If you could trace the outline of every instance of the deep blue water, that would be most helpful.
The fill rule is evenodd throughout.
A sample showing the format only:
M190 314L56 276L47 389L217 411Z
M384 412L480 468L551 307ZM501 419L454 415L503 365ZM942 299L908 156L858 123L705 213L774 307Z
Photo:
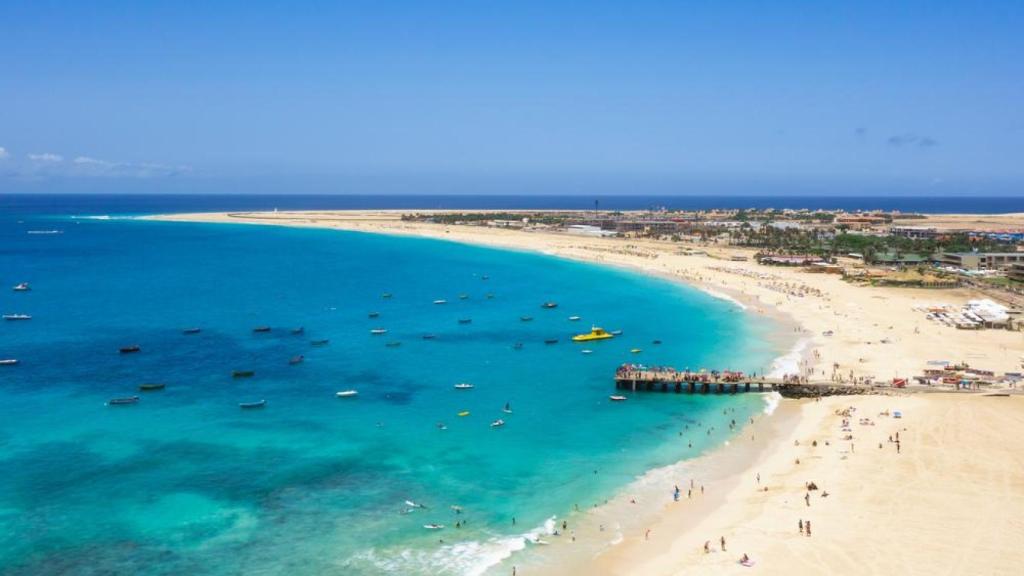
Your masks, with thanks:
M761 370L780 352L768 336L772 327L700 292L653 278L538 255L492 250L436 241L321 230L70 218L70 214L227 208L214 202L262 202L268 199L123 199L75 197L81 204L40 207L21 197L18 212L0 213L0 313L31 313L32 321L0 323L0 358L18 358L18 366L0 366L0 572L7 574L378 574L464 574L515 546L522 534L553 516L571 515L573 503L599 502L645 470L696 455L727 437L723 405L736 409L735 419L762 408L757 395L732 398L651 395L611 404L613 370L622 361ZM593 323L625 332L620 338L584 346L567 340ZM716 432L683 446L677 431L696 420L716 425ZM107 399L140 393L136 406L106 407ZM166 382L162 392L137 393L142 382ZM242 411L237 404L263 399L265 409ZM424 523L444 523L443 543ZM334 392L357 388L358 399L338 399ZM406 514L405 499L430 506ZM237 369L255 370L252 379L231 378ZM9 290L23 280L33 284L30 293ZM119 354L119 347L139 344L139 354ZM539 308L546 299L560 302L554 311ZM454 390L457 382L475 383L472 391ZM508 422L502 429L488 426L500 416ZM28 234L29 230L60 230L62 234ZM257 325L270 325L271 333L252 333ZM313 339L330 339L328 346L312 347ZM182 329L195 326L203 332L184 336ZM510 401L513 415L500 411Z
M718 208L766 208L870 210L876 209L926 213L997 213L1024 212L1024 197L944 196L759 196L656 196L646 195L610 196L554 195L550 196L452 195L159 195L151 194L129 195L72 195L10 194L0 196L0 212L116 214L209 211L292 209L593 209L597 199L600 209L633 210L661 207L692 210Z

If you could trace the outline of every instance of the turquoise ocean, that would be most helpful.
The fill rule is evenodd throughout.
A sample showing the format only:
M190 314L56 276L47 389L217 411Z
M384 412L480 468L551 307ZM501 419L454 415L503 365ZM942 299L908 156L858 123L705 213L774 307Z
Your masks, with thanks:
M129 218L77 217L53 211L0 213L0 312L31 314L30 321L0 323L0 358L17 358L18 366L0 366L0 574L476 574L525 546L526 536L572 513L574 503L603 501L646 470L698 455L728 438L727 421L762 410L765 400L756 394L735 396L637 395L622 403L609 402L615 368L622 362L764 371L780 353L767 320L747 315L734 304L661 279L529 253L494 250L440 241L310 229L152 222ZM716 431L689 450L677 437L684 424L713 422ZM624 331L617 339L583 345L569 339L595 325ZM140 395L137 405L107 406L109 398ZM166 383L163 391L138 392L143 382ZM238 403L267 400L263 409L241 410ZM357 398L337 398L336 391L358 389ZM251 378L232 378L233 370L254 370ZM29 293L10 290L18 282L31 282ZM139 345L137 354L118 353L127 345ZM452 388L460 381L474 384L472 391Z

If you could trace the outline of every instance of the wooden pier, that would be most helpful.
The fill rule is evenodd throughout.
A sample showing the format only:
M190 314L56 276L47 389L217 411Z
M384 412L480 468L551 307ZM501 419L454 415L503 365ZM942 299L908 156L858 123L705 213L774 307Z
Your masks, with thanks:
M790 398L799 398L841 395L854 395L876 392L876 387L840 384L829 381L813 381L799 382L778 378L753 377L736 372L701 372L697 373L667 369L629 369L621 368L616 371L615 384L617 389L635 392L666 392L696 394L726 394L779 392L782 396Z

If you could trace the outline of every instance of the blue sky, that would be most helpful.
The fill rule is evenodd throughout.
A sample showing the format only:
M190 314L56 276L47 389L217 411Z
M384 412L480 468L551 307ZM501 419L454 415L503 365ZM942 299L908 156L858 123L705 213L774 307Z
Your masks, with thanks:
M361 193L595 193L1024 194L1024 2L530 2L391 2L295 3L253 2L157 3L0 2L0 191Z

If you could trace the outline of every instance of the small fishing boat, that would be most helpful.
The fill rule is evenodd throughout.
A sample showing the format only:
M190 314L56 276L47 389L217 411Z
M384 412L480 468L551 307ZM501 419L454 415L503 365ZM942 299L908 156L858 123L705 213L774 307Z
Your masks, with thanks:
M26 234L39 235L52 235L63 234L63 230L29 230Z
M239 407L242 409L256 409L265 407L266 403L266 399L258 401L252 402L247 402L239 403Z
M320 340L315 340L311 341L311 345L316 346L323 346L328 344L330 340L326 339L322 339Z
M231 373L233 378L246 378L254 376L255 372L251 370L235 370Z
M163 383L144 383L139 385L139 390L145 392L153 391L164 390L166 385Z
M0 365L6 366L15 365L19 363L19 360L15 359L4 359L0 360Z
M593 351L589 349L585 349L580 352L583 354L592 354Z
M404 503L408 506L415 509L418 508L426 509L427 507L424 505L415 502L410 500L406 500Z
M31 289L30 285L26 282L22 282L14 286L13 289L15 291L30 291Z
M354 390L347 390L336 392L336 396L340 398L349 398L358 396L358 391L353 389Z
M402 342L398 341L390 341L386 343L386 347L393 348L400 347Z
M579 316L573 315L575 316L571 316L567 319L570 321L578 321L582 318Z
M139 352L141 350L140 346L136 345L129 345L131 346L120 347L119 352L123 354Z
M625 396L617 395L613 395L608 398L612 401L620 402L622 401L626 401L627 397Z
M253 329L254 334L255 333L266 333L271 331L271 327L267 326L259 326Z
M422 337L422 339L427 340L435 339L437 335L433 334L424 334Z
M464 390L473 389L475 385L468 383L459 383L454 385L454 388L460 390Z
M623 331L620 329L618 330L613 330L608 333L612 334L613 336L617 336L622 335Z
M482 275L481 278L483 280L488 280L490 278L489 275Z
M468 411L462 411L457 414L460 417L465 417L470 415L470 412Z
M638 354L642 352L642 349L638 348L634 348L629 351L633 354Z
M469 298L469 295L467 294L459 294L458 297L461 300L465 300Z
M304 360L304 356L302 355L296 355L289 359L289 364L291 365L295 365L303 362Z
M290 333L294 335L300 335L304 333L304 327L297 327L290 330Z
M9 321L13 321L30 320L32 317L26 314L7 314L3 315L3 319Z
M108 401L107 405L113 406L120 405L129 405L136 404L140 401L138 396L131 396L127 397L115 398Z
M506 402L505 406L503 408L503 412L508 414L512 414L512 410L510 406L510 403Z
M549 338L544 340L545 344L555 344L559 342L558 338Z
M426 529L433 530L439 530L444 528L445 526L444 525L436 524L426 524L422 526Z
M388 330L381 328L374 328L376 329L371 329L370 332L373 335L382 335L388 332L386 331Z
M521 342L517 342L513 345L513 349L517 350L521 350L523 347L523 343Z
M549 301L542 304L541 307L547 309L553 309L558 307L558 303L551 301Z
M528 322L533 320L533 317L531 316L521 316L520 319L523 322Z
M182 333L186 335L192 335L197 334L201 332L201 328L197 328L193 327L195 328L188 328L183 330Z
M494 298L494 294L492 293L486 293L485 298L488 299L492 299Z
M440 430L447 430L447 425L442 422L438 422L436 425L436 427Z
M472 319L466 318L464 319L459 319L458 322L460 324L470 324L472 321Z
M385 299L389 299L393 297L393 294L391 293L386 292L382 294L382 298Z
M438 305L442 305L447 303L447 300L443 299L438 299L433 301L433 304Z
M496 427L500 427L504 425L505 423L503 419L498 419L494 421L489 425L493 428Z
M378 318L380 315L380 313L378 312L372 312L368 313L368 315L369 318Z
M652 341L653 346L654 345L659 345L663 342L661 340L657 339L656 339Z

